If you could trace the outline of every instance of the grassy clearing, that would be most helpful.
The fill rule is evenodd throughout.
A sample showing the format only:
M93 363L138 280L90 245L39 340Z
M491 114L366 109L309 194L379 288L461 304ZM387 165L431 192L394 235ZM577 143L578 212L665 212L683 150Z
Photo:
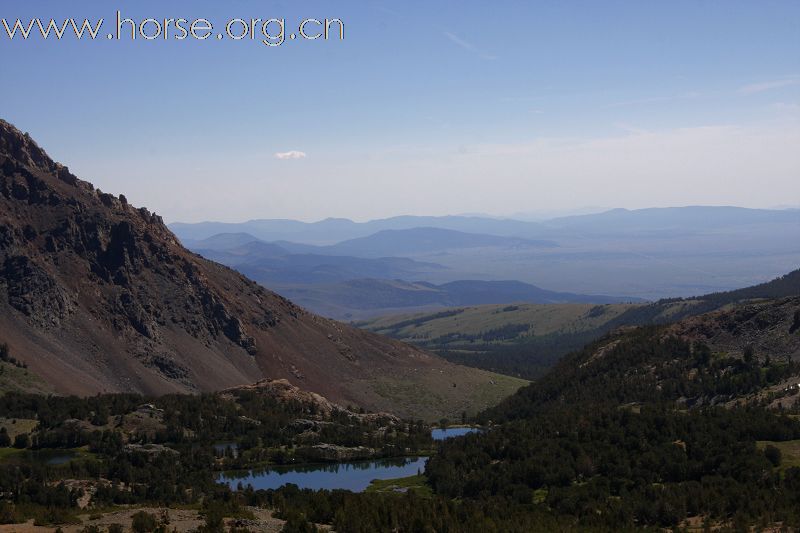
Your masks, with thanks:
M792 467L800 467L800 440L792 440L790 441L777 442L773 441L758 441L757 446L760 450L764 450L768 444L778 448L781 452L781 464L777 467L781 472Z
M445 369L431 368L421 368L408 375L381 376L365 382L358 387L370 396L367 398L381 410L389 411L402 416L437 423L442 417L452 421L460 420L463 412L471 416L498 403L530 382L521 379L470 368L453 366Z
M0 462L4 461L10 458L16 457L24 453L24 450L17 449L13 448L0 448Z
M516 304L514 305L488 305L460 308L458 314L436 318L436 313L426 313L381 317L363 322L358 326L383 334L389 334L411 341L432 341L448 335L457 334L474 335L513 324L529 324L532 330L522 335L545 335L549 334L587 331L599 327L636 304L615 304L600 306L589 304Z
M43 394L53 393L52 388L48 385L38 376L34 374L28 369L18 367L12 364L5 362L0 362L0 394L16 391Z
M383 480L373 480L365 492L406 492L413 491L418 495L428 497L433 496L432 488L427 484L427 478L421 474L417 474L409 477Z

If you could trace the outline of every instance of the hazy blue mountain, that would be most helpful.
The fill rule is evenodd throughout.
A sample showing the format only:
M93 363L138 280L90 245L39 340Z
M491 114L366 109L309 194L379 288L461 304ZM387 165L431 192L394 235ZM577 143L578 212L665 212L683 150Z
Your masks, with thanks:
M357 278L372 277L392 279L399 277L413 278L429 272L442 270L445 268L435 263L415 261L411 259L398 257L371 258L303 253L293 253L282 246L257 240L247 240L246 234L223 234L199 241L189 241L189 246L192 251L212 260L234 268L263 285L270 287L279 284L306 284L331 283Z
M289 240L308 241L314 242L314 235L321 236L328 232L328 237L324 237L320 242L329 243L349 238L349 234L339 239L334 230L340 224L346 226L356 224L351 221L339 219L328 219L314 223L307 223L293 220L277 219L269 219L265 220L254 220L238 223L209 222L193 223L184 223L176 222L168 226L182 241L196 241L205 239L219 234L246 233L265 241Z
M204 239L199 240L183 239L182 244L190 249L207 250L227 250L248 244L254 242L258 242L261 240L256 237L247 233L220 233Z
M586 295L551 291L517 281L495 281L463 280L439 285L423 282L410 282L399 280L373 279L354 279L338 283L314 285L275 287L276 292L320 314L340 319L357 319L397 312L407 313L420 310L489 304L522 303L587 303L600 304L626 302L633 299L600 295Z
M444 269L440 265L415 261L404 258L377 258L373 259L342 256L330 256L310 254L292 254L281 257L269 258L230 265L249 277L268 287L274 288L284 284L312 284L338 282L368 276L375 276L387 279L398 277L412 278L429 271Z
M363 256L403 256L445 251L455 249L497 247L507 248L538 247L552 248L558 246L554 241L532 240L521 238L469 233L446 229L425 227L400 230L384 230L369 236L348 240L326 248L329 253Z
M731 229L747 225L768 224L800 224L800 210L795 209L781 210L751 209L725 206L690 206L686 207L654 208L636 210L616 209L601 213L557 218L544 222L548 227L569 233L574 232L593 234L622 235L652 232L670 234L689 232L695 233L726 228Z

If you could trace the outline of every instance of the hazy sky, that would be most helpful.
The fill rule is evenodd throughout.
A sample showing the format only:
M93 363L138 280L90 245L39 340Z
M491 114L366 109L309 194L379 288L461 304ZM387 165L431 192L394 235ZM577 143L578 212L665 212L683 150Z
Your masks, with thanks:
M498 215L593 206L636 207L697 204L763 207L800 203L800 2L674 1L667 2L408 1L103 1L3 0L0 18L105 17L103 36L115 25L116 9L131 18L208 18L219 28L230 19L286 17L287 34L304 18L340 18L344 23L344 41L287 41L280 47L266 47L258 41L184 41L48 40L11 41L0 32L3 81L0 85L0 115L34 136L54 157L105 191L126 194L134 204L148 206L171 221L346 217L364 219L403 214L489 213Z

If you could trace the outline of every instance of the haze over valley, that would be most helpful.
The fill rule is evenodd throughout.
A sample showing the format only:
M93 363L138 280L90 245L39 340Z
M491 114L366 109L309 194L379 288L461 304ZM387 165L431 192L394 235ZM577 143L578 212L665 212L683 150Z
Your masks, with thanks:
M463 305L522 302L535 303L578 301L600 303L682 297L735 289L768 281L800 265L800 209L762 210L727 207L694 206L635 210L614 209L602 213L532 222L472 216L426 217L402 217L359 223L331 218L314 224L285 220L257 220L240 223L170 224L171 228L191 250L234 268L312 310L339 319L357 319L389 312ZM489 290L484 284L481 296L443 294L438 285L470 281L502 281Z

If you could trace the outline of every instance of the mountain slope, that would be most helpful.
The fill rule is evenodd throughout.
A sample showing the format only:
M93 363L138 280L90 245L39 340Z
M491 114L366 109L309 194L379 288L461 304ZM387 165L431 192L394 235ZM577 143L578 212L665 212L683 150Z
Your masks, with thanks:
M575 303L545 304L516 303L512 305L503 304L451 308L436 312L384 316L356 323L359 327L413 344L438 354L452 362L534 380L540 377L563 356L598 338L605 324L638 305L625 303L601 305Z
M124 196L111 196L76 178L66 167L52 161L38 145L6 122L0 121L0 340L7 342L14 356L61 393L88 394L105 391L134 391L152 394L214 390L249 383L265 378L286 378L302 388L323 394L337 402L425 418L461 412L475 402L475 407L488 406L521 383L450 364L413 347L313 315L228 268L201 258L182 247L156 214L130 206Z
M800 296L744 304L693 317L667 325L622 328L565 357L537 384L522 390L486 413L497 420L524 417L534 410L547 410L563 404L580 405L590 402L651 404L669 402L699 406L758 400L767 389L781 394L785 387L800 380ZM800 408L800 402L795 406L796 395L771 397L775 407L780 402Z
M531 379L537 378L561 357L584 346L616 329L631 326L665 324L740 304L768 299L800 296L800 269L769 282L742 289L684 299L670 299L644 304L592 306L569 304L545 305L484 306L468 308L454 308L441 313L398 314L376 318L360 323L361 327L405 341L435 352L453 362Z
M750 300L782 298L800 295L800 268L766 283L729 291L712 293L689 298L673 298L660 300L628 311L609 323L607 331L616 327L628 325L661 324L672 322L720 309L729 305Z

